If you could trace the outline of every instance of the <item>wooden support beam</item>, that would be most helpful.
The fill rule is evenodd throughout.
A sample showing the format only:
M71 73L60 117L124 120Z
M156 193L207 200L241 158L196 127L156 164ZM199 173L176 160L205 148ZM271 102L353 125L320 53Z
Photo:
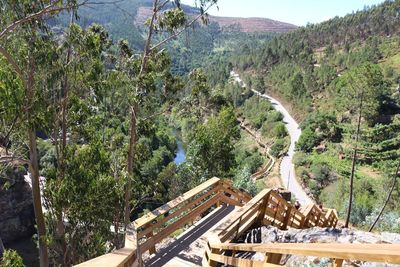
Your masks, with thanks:
M268 253L266 253L264 262L267 263L278 264L279 266L282 256L282 254Z
M341 259L333 259L332 263L333 261L333 267L342 267L343 261L345 260Z

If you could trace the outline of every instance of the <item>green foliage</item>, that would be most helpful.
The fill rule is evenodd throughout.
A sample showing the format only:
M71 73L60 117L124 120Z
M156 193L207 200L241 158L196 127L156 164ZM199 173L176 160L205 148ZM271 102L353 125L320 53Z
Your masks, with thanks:
M233 184L236 188L240 188L245 190L254 196L257 194L257 188L256 184L252 181L251 176L251 174L249 168L245 166L240 170L238 171L233 179Z
M271 147L269 152L270 152L271 155L275 157L278 157L282 155L285 147L286 145L286 143L284 139L277 139Z
M0 260L0 267L25 267L25 265L23 263L22 259L15 250L6 249L3 254L2 258Z
M306 152L311 152L315 145L316 146L318 143L318 138L314 131L312 129L308 128L304 129L306 130L303 130L301 135L297 143L296 144L296 149L299 150Z
M226 177L229 173L235 162L234 160L233 147L234 142L239 136L239 131L233 109L225 107L218 114L218 115L210 117L205 125L199 125L194 132L192 141L189 144L187 152L187 164L191 165L199 177L206 179L213 176Z
M378 119L383 106L385 97L388 93L387 84L384 82L382 73L380 68L378 65L370 64L365 64L348 71L346 74L339 78L336 84L336 88L338 93L337 104L340 107L344 110L348 111L355 116L361 106L362 109L362 115L368 124L372 125L376 123Z
M269 102L259 98L259 97L254 96L246 100L242 108L243 114L243 115L251 124L253 128L259 129L267 119L268 117L269 112L273 109L271 104Z

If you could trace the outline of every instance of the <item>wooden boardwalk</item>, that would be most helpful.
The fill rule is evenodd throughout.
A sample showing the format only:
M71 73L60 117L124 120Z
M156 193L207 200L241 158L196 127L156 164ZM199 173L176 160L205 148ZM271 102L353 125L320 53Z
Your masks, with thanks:
M341 267L345 259L400 264L400 246L391 244L295 244L291 243L271 244L250 244L232 243L254 225L272 225L282 230L290 228L304 229L315 227L336 227L338 219L335 209L321 209L313 203L299 210L275 191L268 189L263 190L253 198L248 194L232 186L231 182L214 177L135 221L128 227L125 242L125 247L83 263L77 266L84 267L103 267L180 266L196 266L213 267L219 264L240 267L250 267L281 266L281 260L284 255L298 255L324 257L331 259L332 266ZM243 258L241 254L257 252L264 255L264 259L253 259ZM169 238L180 229L186 229L178 238Z
M167 247L158 249L156 253L144 261L144 266L152 266L156 267L163 266L175 266L173 267L182 266L201 266L202 260L204 255L207 242L210 233L223 222L234 209L234 206L223 205L223 206L217 208L212 212L189 228L183 233L169 243Z

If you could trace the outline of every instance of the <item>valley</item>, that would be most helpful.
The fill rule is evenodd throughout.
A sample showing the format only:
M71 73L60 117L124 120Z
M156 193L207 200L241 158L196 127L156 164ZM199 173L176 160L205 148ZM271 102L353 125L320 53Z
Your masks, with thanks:
M345 13L324 9L328 2L313 6L314 13L295 1L289 6L279 2L268 4L260 0L256 5L212 0L195 0L192 6L178 0L58 1L5 1L1 3L0 27L0 226L0 267L97 266L159 266L171 264L213 266L222 263L238 266L284 265L282 248L292 261L311 260L288 255L303 255L306 244L272 244L284 241L281 237L296 229L305 235L294 243L311 242L314 233L328 244L309 247L305 256L323 255L326 259L314 263L347 266L359 261L380 261L400 263L398 244L400 229L400 183L400 0L388 0L362 7L350 1L339 5L348 8ZM329 13L331 18L314 24L305 22L300 26L266 17L294 19L289 11L296 11L296 19ZM345 243L346 251L320 232L337 232L342 227L335 239ZM379 240L391 240L381 252ZM356 244L365 237L368 247ZM380 250L375 256L365 251ZM30 179L22 179L28 172Z

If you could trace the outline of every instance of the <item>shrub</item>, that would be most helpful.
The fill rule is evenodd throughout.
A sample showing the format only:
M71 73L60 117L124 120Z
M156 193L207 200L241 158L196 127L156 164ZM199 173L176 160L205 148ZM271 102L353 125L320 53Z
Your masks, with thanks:
M3 256L0 262L0 267L25 267L25 265L23 263L22 259L19 255L15 250L8 250L8 249L4 251Z
M310 128L306 128L302 133L297 143L296 144L296 149L306 152L311 152L314 147L318 142L319 141L318 138L314 132Z
M271 146L270 151L269 151L272 156L277 157L281 155L285 147L285 143L284 139L279 139Z
M279 122L277 122L274 127L272 131L273 135L278 138L282 138L288 135L287 134L286 128L284 124L285 123Z
M306 153L299 151L297 152L296 152L293 158L293 162L295 166L305 166L310 164L311 163L311 159L308 157Z

